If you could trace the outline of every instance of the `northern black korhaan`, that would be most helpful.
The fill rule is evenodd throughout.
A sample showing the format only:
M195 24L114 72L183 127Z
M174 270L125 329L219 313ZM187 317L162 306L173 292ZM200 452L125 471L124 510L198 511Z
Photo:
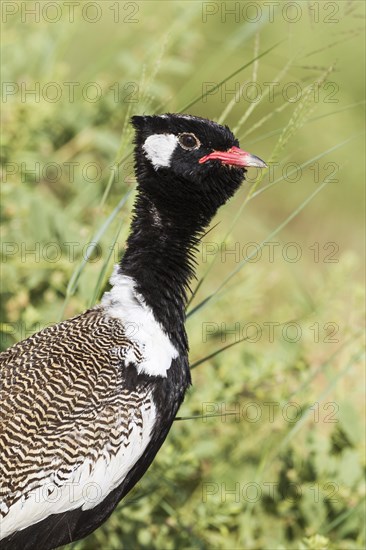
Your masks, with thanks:
M264 161L240 149L238 141L228 128L204 119L187 115L166 114L158 116L136 116L131 119L135 130L135 165L138 187L131 229L125 253L111 278L112 289L104 294L100 304L71 319L45 329L16 344L1 354L1 485L0 500L2 549L49 549L85 537L106 520L118 503L132 488L148 468L165 439L191 380L188 359L188 343L184 325L187 288L194 271L194 251L200 237L219 207L233 195L243 181L246 166L265 167Z

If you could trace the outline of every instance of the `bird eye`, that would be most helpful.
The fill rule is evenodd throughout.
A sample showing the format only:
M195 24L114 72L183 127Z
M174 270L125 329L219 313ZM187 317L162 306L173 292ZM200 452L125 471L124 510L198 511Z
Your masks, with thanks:
M191 150L199 148L201 144L197 137L194 134L190 133L183 133L178 136L181 147L187 150Z

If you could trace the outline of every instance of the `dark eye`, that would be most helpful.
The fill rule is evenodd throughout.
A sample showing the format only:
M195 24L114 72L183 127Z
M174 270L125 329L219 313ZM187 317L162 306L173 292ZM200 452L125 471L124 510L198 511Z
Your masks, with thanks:
M195 135L191 133L183 133L178 136L179 138L179 143L181 147L188 150L192 150L197 148L201 145L199 141Z

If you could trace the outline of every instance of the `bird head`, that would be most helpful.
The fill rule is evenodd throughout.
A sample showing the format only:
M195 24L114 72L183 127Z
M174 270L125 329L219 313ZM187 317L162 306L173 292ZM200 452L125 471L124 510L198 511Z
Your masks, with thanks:
M201 220L205 223L210 220L218 208L232 196L243 181L247 167L266 167L265 163L257 157L239 148L239 143L229 128L209 120L189 115L175 114L149 116L132 116L132 123L136 131L135 144L135 162L140 191L149 197L160 212L175 211L179 206L179 211L189 216L200 215Z

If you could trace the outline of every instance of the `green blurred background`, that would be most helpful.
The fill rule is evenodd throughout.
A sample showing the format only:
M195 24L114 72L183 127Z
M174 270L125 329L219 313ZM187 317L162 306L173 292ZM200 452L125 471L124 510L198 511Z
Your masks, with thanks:
M198 279L204 279L193 298L187 323L191 346L193 385L168 438L151 469L104 526L86 540L73 545L77 550L210 548L229 549L360 549L365 547L365 509L364 372L362 366L364 213L363 136L364 94L364 2L108 2L3 2L2 6L3 48L2 81L3 142L2 157L2 350L47 325L79 313L99 299L126 239L133 196L132 131L127 122L132 114L182 111L224 122L234 130L243 148L270 162L271 169L260 176L251 170L241 192L219 212L198 253Z

